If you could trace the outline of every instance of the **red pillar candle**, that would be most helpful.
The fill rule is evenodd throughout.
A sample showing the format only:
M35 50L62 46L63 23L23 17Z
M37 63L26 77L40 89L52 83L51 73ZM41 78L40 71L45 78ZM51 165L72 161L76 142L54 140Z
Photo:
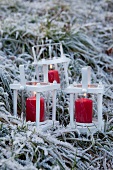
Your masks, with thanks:
M81 99L77 99L75 102L75 114L76 122L83 123L92 123L92 119L93 109L93 104L92 100L85 98L79 98Z
M36 97L35 96L27 98L26 103L26 121L36 122ZM44 114L44 98L40 98L40 122L43 122L45 117Z
M59 75L57 70L49 70L48 75L48 79L50 83L53 83L54 79L57 83L60 83Z

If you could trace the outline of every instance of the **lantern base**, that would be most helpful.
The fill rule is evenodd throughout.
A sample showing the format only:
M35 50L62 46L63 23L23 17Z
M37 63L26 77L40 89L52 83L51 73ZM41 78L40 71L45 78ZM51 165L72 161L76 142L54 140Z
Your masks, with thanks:
M40 122L40 126L39 127L41 131L46 132L48 129L53 128L54 128L54 127L59 125L59 121L54 120L56 121L51 120L47 120L43 122Z
M104 122L103 120L100 127L100 123L97 122L99 121L94 120L96 121L94 121L91 123L81 123L77 122L73 124L75 125L71 126L69 123L69 127L73 128L71 129L75 128L81 133L87 133L87 135L90 135L100 130L103 131L104 131Z
M94 126L94 125L93 121L92 123L84 123L76 122L76 125L79 126L88 126L89 127Z
M46 120L42 122L39 122L39 126L37 130L36 126L35 129L38 131L45 132L45 134L48 130L57 126L58 128L59 124L59 121L54 120L56 121L50 120ZM35 127L36 123L37 122L34 122L28 121L27 124L30 128L30 125L32 128L33 124Z

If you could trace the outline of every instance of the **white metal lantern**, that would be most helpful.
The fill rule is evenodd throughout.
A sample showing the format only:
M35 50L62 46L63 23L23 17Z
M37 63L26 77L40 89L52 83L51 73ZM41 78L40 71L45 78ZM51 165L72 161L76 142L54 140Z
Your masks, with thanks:
M66 81L67 86L69 85L68 76L68 70L67 72L69 61L70 63L70 59L65 56L63 52L62 43L51 43L53 44L48 44L36 45L32 47L33 57L34 55L34 61L33 63L36 69L37 80L39 80L39 69L38 71L39 66L42 66L43 68L44 82L48 82L48 66L53 65L54 65L56 70L58 69L58 64L62 64L64 69L64 73ZM41 52L40 52L41 50L38 53L38 55L36 55L36 49L42 48L40 49L45 48L43 47L48 48L49 48L49 58L47 59L44 58L40 59L39 58ZM54 56L52 56L52 48L53 46L57 46L59 45L60 47L60 57Z
M40 93L46 92L48 91L52 91L53 93L53 102L52 119L53 120L49 121L49 124L54 122L55 124L56 118L56 93L59 88L60 88L60 84L55 83L57 82L51 83L36 83L36 85L26 83L24 69L24 65L20 65L19 67L20 71L20 83L13 82L15 83L11 84L10 83L10 88L13 89L14 93L13 104L13 108L14 116L17 116L17 100L18 90L24 90L34 92L35 90L36 94L36 126L39 130L41 123L43 126L43 122L38 121L40 120ZM45 125L45 122L44 123Z
M104 128L104 122L102 116L102 97L104 92L104 88L102 84L91 84L91 69L89 66L87 67L82 68L82 82L83 83L79 84L74 83L70 85L64 90L66 92L64 93L70 94L70 103L69 108L70 120L70 124L71 128L77 128L82 132L94 132L98 130L103 130ZM85 93L96 94L97 96L97 120L92 122L93 123L77 123L75 119L74 121L74 93L77 99L78 94L83 94Z

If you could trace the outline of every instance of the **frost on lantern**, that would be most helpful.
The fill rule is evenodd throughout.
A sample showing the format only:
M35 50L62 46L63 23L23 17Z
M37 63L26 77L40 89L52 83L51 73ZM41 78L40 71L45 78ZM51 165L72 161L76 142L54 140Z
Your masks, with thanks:
M14 90L13 107L14 115L17 116L17 102L18 90L24 90L28 92L32 92L33 95L34 93L36 94L30 97L26 99L26 118L27 122L29 120L35 122L36 120L36 125L38 129L47 129L47 127L52 125L56 123L57 124L58 123L56 120L56 94L58 89L60 89L60 80L58 70L58 64L62 64L64 68L64 72L67 85L68 87L68 76L67 69L70 59L66 57L65 56L63 53L62 44L60 43L57 43L53 44L49 44L33 46L33 48L32 49L34 58L34 62L32 63L35 68L37 79L36 81L31 81L27 82L25 78L25 70L24 65L20 65L19 67L20 73L20 83L16 83L10 84L10 88ZM41 98L41 93L49 92L51 91L52 93L52 103L53 101L52 110L52 120L47 120L47 122L44 118L44 100L45 99ZM52 46L54 46L55 44L55 46L60 45L60 57L56 57L56 56L52 58ZM41 53L42 53L44 47L44 50L46 46L49 47L49 58L45 58L39 59ZM42 67L43 77L43 81L40 81L39 72L39 68ZM38 51L38 54L36 54L35 48L40 48L41 51ZM51 67L50 68L50 69L47 68Z
M82 83L80 84L74 83L66 88L64 91L68 94L70 94L70 103L69 107L70 121L70 127L74 128L78 128L81 132L93 132L104 129L104 122L102 118L102 95L103 97L104 88L102 84L91 84L91 69L89 66L87 67L82 68ZM88 94L92 95L93 94L97 95L97 120L94 121L93 118L93 101L87 97L87 93ZM78 97L80 93L83 97L79 98ZM75 102L74 100L74 93L76 97ZM76 105L75 106L75 107L72 106Z

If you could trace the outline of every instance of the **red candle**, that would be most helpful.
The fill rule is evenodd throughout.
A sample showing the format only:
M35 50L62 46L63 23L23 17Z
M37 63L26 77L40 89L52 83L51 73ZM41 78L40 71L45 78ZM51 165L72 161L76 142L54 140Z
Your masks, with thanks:
M53 82L55 79L57 83L60 83L59 75L57 70L49 70L48 75L48 79L50 83L54 83Z
M36 97L35 96L27 98L26 103L26 121L36 122ZM44 98L40 98L40 122L43 122L44 120L44 116L45 118L44 113Z
M79 98L81 99L77 99L75 102L75 114L76 122L83 123L92 123L92 118L93 108L93 104L92 100L85 98Z

